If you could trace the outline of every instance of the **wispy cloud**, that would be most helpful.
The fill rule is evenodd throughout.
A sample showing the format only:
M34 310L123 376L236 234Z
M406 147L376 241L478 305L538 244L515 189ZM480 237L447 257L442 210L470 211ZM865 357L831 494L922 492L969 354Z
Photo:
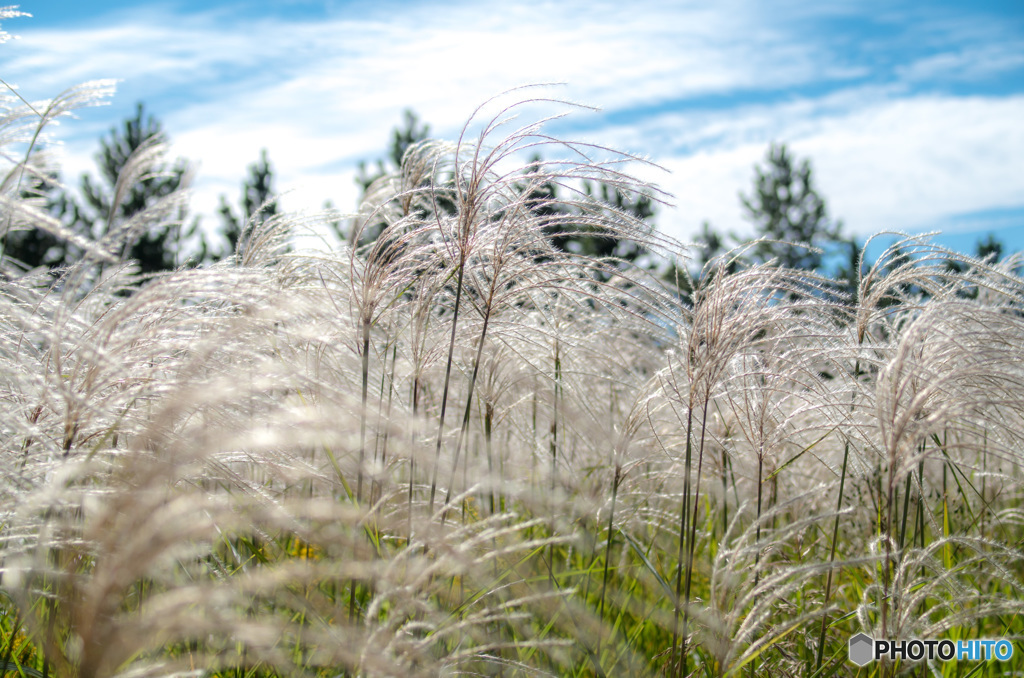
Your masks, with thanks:
M991 20L983 16L957 25L942 13L925 27L927 48L908 52L914 28L870 33L877 59L848 48L856 40L845 27L899 21L893 11L873 15L856 4L779 3L770 7L739 0L714 5L575 1L542 5L412 2L356 10L349 4L323 18L238 16L220 9L184 14L140 7L122 18L112 14L82 29L35 27L27 19L4 27L24 39L4 46L7 71L32 98L49 94L82 80L114 76L123 80L115 108L66 127L68 165L77 172L87 167L98 136L142 99L163 119L179 153L201 163L196 208L211 213L219 191L235 195L246 165L266 146L284 188L305 187L284 198L286 208L317 207L326 197L345 207L355 201L352 171L358 160L378 157L403 108L412 107L442 136L453 137L475 105L497 92L528 82L567 81L557 95L603 106L605 112L558 123L557 131L647 155L675 173L651 176L677 196L677 210L661 215L662 227L683 237L705 218L724 228L744 229L736 193L749 185L752 167L771 140L789 141L798 153L812 157L833 210L856 232L923 224L950 214L1024 202L1018 167L1024 144L1020 131L1024 105L1016 91L961 98L942 88L951 81L1018 73L1024 66L1018 32L1004 29L988 47L977 42Z
M911 81L932 81L939 79L952 82L985 79L1021 69L1024 65L1024 40L1006 44L977 46L955 51L946 51L919 59L897 69L897 73L904 79Z
M663 227L680 234L690 231L705 218L720 227L750 233L737 197L740 190L750 191L753 162L762 162L768 140L787 141L798 156L813 159L816 180L835 218L842 218L851 231L863 236L882 230L929 230L940 225L950 227L949 215L979 211L989 207L1010 207L1024 204L1024 178L1019 171L1021 154L1024 150L1024 96L996 98L919 97L875 101L855 110L812 116L800 115L807 107L801 104L737 113L725 127L730 133L727 140L663 162L674 173L661 179L664 186L676 195L679 209L663 216ZM983 228L977 220L970 225Z

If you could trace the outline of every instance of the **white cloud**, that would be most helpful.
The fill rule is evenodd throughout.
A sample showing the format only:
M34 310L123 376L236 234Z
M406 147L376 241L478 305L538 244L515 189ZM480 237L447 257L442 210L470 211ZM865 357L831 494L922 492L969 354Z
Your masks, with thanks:
M823 10L815 4L788 3L786 12L771 14L759 4L740 0L710 6L693 3L618 3L573 1L538 5L409 3L356 13L350 4L323 21L230 17L216 11L184 17L140 8L123 21L79 30L33 29L30 20L19 20L20 43L4 45L7 72L34 98L91 78L122 77L122 92L102 122L95 114L62 129L72 176L90 166L97 138L140 98L162 118L179 154L201 163L195 207L212 214L220 192L234 202L247 166L267 147L282 189L296 189L281 200L285 209L318 208L327 197L343 208L353 207L356 193L351 174L357 160L379 157L403 107L413 107L441 137L454 137L475 105L500 91L528 82L565 81L568 87L543 92L607 106L606 116L578 116L551 129L646 156L673 171L671 175L638 169L676 195L677 209L662 213L659 223L674 236L686 237L705 219L722 228L746 230L736 193L749 187L753 168L771 140L789 141L798 155L811 157L832 211L858 233L927 223L955 213L1020 203L1023 102L1020 97L965 98L913 95L909 83L951 74L1001 73L1023 61L1003 43L989 47L955 46L921 55L895 70L897 79L868 80L872 67L837 54L826 36L806 30ZM832 22L859 11L854 4L827 10ZM794 91L821 91L797 97ZM556 109L539 107L538 116Z
M1015 42L976 46L955 51L945 51L915 60L897 69L897 73L904 79L915 81L940 79L958 81L975 81L1024 67L1024 40Z
M768 111L779 120L766 124L762 110L736 114L727 127L737 132L725 143L673 158L653 158L673 171L660 182L677 196L678 209L661 217L662 227L679 238L693 232L705 217L718 227L750 233L737 196L740 190L749 192L753 177L753 164L762 162L769 141L787 142L798 157L811 159L820 193L826 197L832 216L843 219L850 232L863 236L882 230L928 229L952 215L1000 207L1012 207L1024 204L1024 176L1020 171L1020 159L1024 154L1024 96L999 98L917 97L876 101L845 113L835 110L826 115L806 117L798 114L803 105L783 106ZM751 130L757 141L749 140L741 130Z

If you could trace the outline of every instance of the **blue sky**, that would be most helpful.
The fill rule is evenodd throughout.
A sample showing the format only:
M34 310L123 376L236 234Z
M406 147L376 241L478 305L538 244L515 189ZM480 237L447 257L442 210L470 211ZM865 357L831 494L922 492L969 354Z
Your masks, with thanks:
M212 216L220 192L236 202L246 167L267 147L287 210L317 209L328 198L341 208L355 208L357 189L352 178L358 161L380 157L405 108L414 108L439 137L454 138L476 106L498 92L530 82L565 82L544 94L600 106L601 112L576 112L547 128L560 137L582 139L646 157L664 169L638 165L630 169L673 195L656 220L667 234L686 240L705 221L742 235L752 232L738 201L771 142L787 142L798 157L810 158L831 213L861 238L882 230L943 231L940 242L965 250L990 231L1017 249L1024 249L1024 2L847 2L726 0L722 2L500 2L364 2L287 0L275 2L25 2L19 8L34 16L4 21L3 30L20 37L3 45L3 78L30 100L44 99L88 79L119 78L118 90L108 106L83 111L59 128L66 177L89 170L100 136L133 112L138 100L162 120L177 154L198 163L194 208Z

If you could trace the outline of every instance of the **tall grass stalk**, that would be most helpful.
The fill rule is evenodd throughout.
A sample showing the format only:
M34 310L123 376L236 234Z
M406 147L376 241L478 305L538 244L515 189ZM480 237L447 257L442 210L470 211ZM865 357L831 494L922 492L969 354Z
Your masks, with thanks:
M463 278L465 266L464 257L460 257L457 268L456 295L454 305L450 339L444 379L436 440L435 453L430 491L429 510L432 514L436 492L437 475L440 464L440 458L443 441L444 423L447 408L451 371L455 348L455 344L463 285Z
M847 438L843 445L843 456L840 474L840 479L836 507L836 515L833 523L828 562L830 566L835 563L835 556L838 545L840 519L846 484L846 478L850 454L850 442ZM822 617L818 639L815 671L820 671L822 666L828 618L829 613L825 612ZM834 570L830 567L827 574L823 602L823 606L827 609L829 605L832 589ZM853 377L855 381L859 379L861 373L859 359L854 361ZM851 401L851 411L855 406L855 401Z

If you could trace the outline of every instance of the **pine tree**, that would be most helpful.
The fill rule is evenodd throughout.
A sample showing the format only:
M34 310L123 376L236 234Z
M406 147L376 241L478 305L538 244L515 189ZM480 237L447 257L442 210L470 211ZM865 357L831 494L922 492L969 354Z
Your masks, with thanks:
M122 247L118 253L124 258L136 260L143 275L174 269L180 262L180 241L195 235L196 223L183 234L181 226L186 216L184 207L172 205L170 219L165 211L157 218L125 228L133 219L183 188L188 164L181 159L171 166L158 162L151 166L118 198L116 189L118 181L134 153L145 146L166 143L166 136L160 123L151 115L147 117L140 101L134 117L125 121L121 129L112 128L108 137L103 138L97 159L99 179L83 174L80 186L80 198L63 188L56 173L34 177L30 185L22 191L24 197L41 201L46 211L63 222L68 229L92 240L117 234L114 240ZM4 257L18 261L30 268L42 266L55 270L76 263L83 255L75 246L37 229L12 232L6 240Z
M986 238L977 242L976 247L976 253L979 259L984 259L990 257L997 262L1002 259L1004 251L1004 246L1002 242L996 238L994 234L989 233Z
M697 269L701 270L714 259L727 253L731 248L729 240L737 240L732 233L723 234L713 228L709 221L704 221L701 226L701 230L696 239L697 243L697 257L696 261ZM735 270L735 264L729 268Z
M542 166L542 157L534 156L527 167L525 174L526 186L530 193L527 199L535 215L541 219L550 218L550 222L543 227L544 233L552 244L560 250L597 258L615 257L635 263L647 252L636 242L628 241L593 226L573 223L571 212L567 210L559 196L558 185L550 181L538 182L530 180L531 176L537 176ZM650 224L655 216L654 202L650 195L639 193L628 193L607 183L584 181L581 186L584 194L607 205L609 209Z
M829 219L825 202L814 186L812 170L808 159L797 165L785 145L772 144L767 155L767 168L756 166L754 194L749 197L741 194L740 198L750 220L754 222L757 236L770 239L757 247L754 254L759 260L777 259L781 266L802 270L819 271L824 263L823 253L807 247L827 249L841 238L841 222L833 222Z
M220 196L219 212L222 218L223 229L222 233L227 240L227 248L225 256L230 256L236 251L239 241L244 238L248 229L273 217L278 213L278 206L272 199L274 195L274 174L268 158L267 149L262 149L259 162L249 165L249 176L243 181L242 196L240 203L241 215L236 215L224 196Z
M530 179L541 171L543 160L538 154L530 159L524 174L521 190L530 192L527 200L536 216L542 219L551 218L542 228L554 246L564 251L600 258L614 256L630 262L638 262L646 252L638 243L624 240L593 226L574 224L558 193L558 185L552 181L537 182ZM360 163L356 180L365 193L374 181L400 168L407 149L429 137L430 126L422 123L416 113L408 109L404 113L404 124L392 131L390 150L387 157L376 161L377 171L370 174L365 163ZM607 204L611 209L650 224L655 214L655 204L651 196L643 193L628 193L612 185L601 182L583 182L582 188L584 193ZM383 230L383 223L364 225L359 244L364 245L375 240ZM437 206L442 210L451 210L455 207L440 199Z
M125 121L121 129L113 128L109 136L101 140L101 149L97 158L100 176L98 180L84 174L81 183L82 205L69 199L69 207L79 230L101 238L183 187L188 163L180 159L171 166L157 165L132 185L126 195L115 204L115 187L131 156L145 144L166 143L167 139L160 122L153 115L146 116L141 101L134 117ZM134 233L129 233L123 252L125 258L137 261L143 275L173 269L178 265L182 221L186 215L182 207L173 219L161 219Z
M355 180L365 192L373 182L384 176L390 171L397 171L400 167L406 150L411 146L428 138L430 129L429 125L420 123L418 115L412 109L405 109L404 114L404 126L393 128L390 150L386 159L377 160L377 171L373 173L368 172L365 162L359 162L359 172Z
M54 270L63 265L68 258L70 245L65 241L46 231L38 228L12 230L6 233L3 244L3 259L17 261L28 270L42 266ZM30 176L27 187L21 189L21 199L39 202L47 213L56 216L73 212L74 207L63 190L58 187L59 178L55 171L44 176L38 175Z

